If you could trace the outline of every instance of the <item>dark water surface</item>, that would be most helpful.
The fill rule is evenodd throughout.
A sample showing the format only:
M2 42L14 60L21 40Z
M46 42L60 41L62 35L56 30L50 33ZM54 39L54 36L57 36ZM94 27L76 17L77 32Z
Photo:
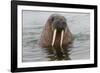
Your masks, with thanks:
M23 59L22 61L24 62L45 61L62 60L68 60L85 59L89 59L90 57L90 15L85 13L59 13L66 17L69 28L71 31L75 39L73 43L73 46L71 48L67 49L65 49L65 53L63 57L62 51L61 53L59 48L57 51L59 52L55 55L53 53L52 48L43 48L39 47L38 42L39 39L43 28L47 19L50 15L54 13L55 12L45 12L23 11L23 39L22 43L23 41L22 47L23 45L23 49L22 53L23 51L22 59Z

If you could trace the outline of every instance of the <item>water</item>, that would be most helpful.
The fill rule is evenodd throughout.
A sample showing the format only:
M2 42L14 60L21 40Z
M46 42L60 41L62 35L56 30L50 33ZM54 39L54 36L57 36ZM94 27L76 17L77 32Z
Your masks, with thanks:
M23 14L23 39L22 43L23 41L22 47L23 45L23 49L22 53L23 51L22 58L23 60L21 61L26 62L45 61L62 60L62 59L67 60L85 59L89 59L90 57L90 14L88 13L67 13L59 12L59 14L62 14L67 20L67 21L69 28L73 35L75 39L74 38L73 46L67 50L65 48L66 52L65 57L62 56L64 55L59 55L58 53L58 57L55 57L51 50L50 50L46 48L42 48L38 45L38 41L40 37L42 30L48 18L51 14L58 13L56 12L47 12L31 11L25 11L24 9Z

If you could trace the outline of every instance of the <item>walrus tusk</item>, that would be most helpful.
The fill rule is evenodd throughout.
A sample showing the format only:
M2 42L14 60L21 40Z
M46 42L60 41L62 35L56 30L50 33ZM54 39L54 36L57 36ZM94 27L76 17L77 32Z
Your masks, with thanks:
M57 29L54 29L53 35L52 44L52 48L54 45L54 44L56 36Z
M63 37L64 35L64 30L62 30L61 35L60 46L62 48Z

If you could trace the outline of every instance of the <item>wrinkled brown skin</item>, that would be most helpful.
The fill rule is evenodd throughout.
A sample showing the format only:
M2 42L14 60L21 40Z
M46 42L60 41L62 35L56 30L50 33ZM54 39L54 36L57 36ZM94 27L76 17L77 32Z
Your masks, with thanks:
M45 25L41 34L40 41L39 40L39 45L44 48L47 48L52 47L52 41L53 35L52 24L51 20L52 18L52 14L47 21ZM69 29L68 26L68 24L66 28L67 29L65 29L63 41L62 46L63 48L67 48L70 47L71 43L72 45L73 39L72 34ZM57 33L56 35L55 44L54 42L54 47L60 47L60 45L61 33Z

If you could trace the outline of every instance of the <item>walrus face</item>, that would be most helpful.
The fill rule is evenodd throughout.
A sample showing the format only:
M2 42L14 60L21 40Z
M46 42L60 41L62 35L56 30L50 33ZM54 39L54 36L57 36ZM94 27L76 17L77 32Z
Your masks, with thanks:
M66 29L66 24L67 26L66 22L66 19L62 16L55 16L52 22L52 27L53 29L57 29L57 32L61 32L61 31Z
M60 33L61 33L60 46L62 48L63 37L64 35L64 31L66 28L67 24L66 23L66 19L62 16L58 15L54 15L56 16L52 17L52 24L51 22L52 26L53 33L52 46L54 45L54 44L57 32Z

